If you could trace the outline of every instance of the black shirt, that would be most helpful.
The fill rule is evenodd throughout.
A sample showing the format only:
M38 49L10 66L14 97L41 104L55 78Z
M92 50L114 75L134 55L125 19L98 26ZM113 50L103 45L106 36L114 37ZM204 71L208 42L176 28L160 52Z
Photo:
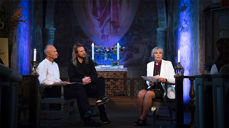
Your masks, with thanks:
M92 83L96 78L97 80L97 73L95 67L95 66L92 60L89 59L88 63L85 62L85 59L81 64L77 59L77 66L73 65L72 61L68 67L68 73L70 82L82 82L82 77L83 79L86 75L87 76L91 77Z

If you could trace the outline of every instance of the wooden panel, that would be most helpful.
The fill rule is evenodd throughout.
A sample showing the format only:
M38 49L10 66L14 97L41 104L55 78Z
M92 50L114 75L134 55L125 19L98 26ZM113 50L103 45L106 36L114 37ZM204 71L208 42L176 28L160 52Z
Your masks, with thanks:
M138 91L144 88L146 88L146 84L144 80L141 78L127 78L127 71L97 71L99 77L103 77L105 78L106 86L106 95L109 96L137 96Z
M127 89L125 85L126 85L127 73L126 71L98 71L98 75L99 77L103 77L105 78L106 86L106 95L109 96L126 96L127 94Z
M18 122L19 126L24 127L28 126L29 127L34 128L38 127L39 121L39 113L40 108L39 97L40 97L38 87L39 87L39 83L36 75L26 75L24 76L19 89L19 120Z
M195 81L196 91L196 119L196 126L200 128L211 127L217 128L221 128L228 127L228 107L229 105L227 101L228 101L229 93L229 79L228 81L229 76L227 75L206 75L196 79Z

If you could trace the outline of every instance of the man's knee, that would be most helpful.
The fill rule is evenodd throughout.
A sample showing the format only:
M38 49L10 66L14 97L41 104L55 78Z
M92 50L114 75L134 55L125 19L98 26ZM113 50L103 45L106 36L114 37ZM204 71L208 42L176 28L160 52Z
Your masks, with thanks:
M86 92L83 86L73 85L68 85L70 86L66 85L64 89L64 96L66 99L70 99L75 98L84 97L86 94Z
M72 91L70 90L75 91L81 91L85 89L83 85L73 84L72 85L68 85L64 86L64 89L67 90Z

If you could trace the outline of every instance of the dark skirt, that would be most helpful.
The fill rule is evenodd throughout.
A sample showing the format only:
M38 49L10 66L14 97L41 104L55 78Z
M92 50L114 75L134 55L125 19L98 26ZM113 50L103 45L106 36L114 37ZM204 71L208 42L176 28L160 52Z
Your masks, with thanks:
M157 99L161 99L162 98L164 94L164 90L161 84L162 83L156 83L156 85L154 86L149 87L151 88L147 88L147 91L151 90L149 91L154 91L155 95L156 100Z

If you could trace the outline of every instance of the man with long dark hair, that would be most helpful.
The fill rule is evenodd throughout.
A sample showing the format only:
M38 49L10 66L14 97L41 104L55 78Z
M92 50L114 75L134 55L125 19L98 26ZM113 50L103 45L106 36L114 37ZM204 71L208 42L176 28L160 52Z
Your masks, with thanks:
M68 69L68 73L70 82L75 82L80 83L83 85L81 86L77 86L79 91L78 90L79 96L79 100L77 100L79 108L80 114L83 115L87 111L90 106L89 107L88 97L93 97L97 99L96 102L96 106L97 104L100 114L100 119L103 124L107 124L111 122L109 120L107 117L104 104L109 100L105 95L105 82L103 78L101 77L98 78L94 63L93 62L87 55L84 46L81 44L76 44L73 46L72 57L72 61L69 66Z

